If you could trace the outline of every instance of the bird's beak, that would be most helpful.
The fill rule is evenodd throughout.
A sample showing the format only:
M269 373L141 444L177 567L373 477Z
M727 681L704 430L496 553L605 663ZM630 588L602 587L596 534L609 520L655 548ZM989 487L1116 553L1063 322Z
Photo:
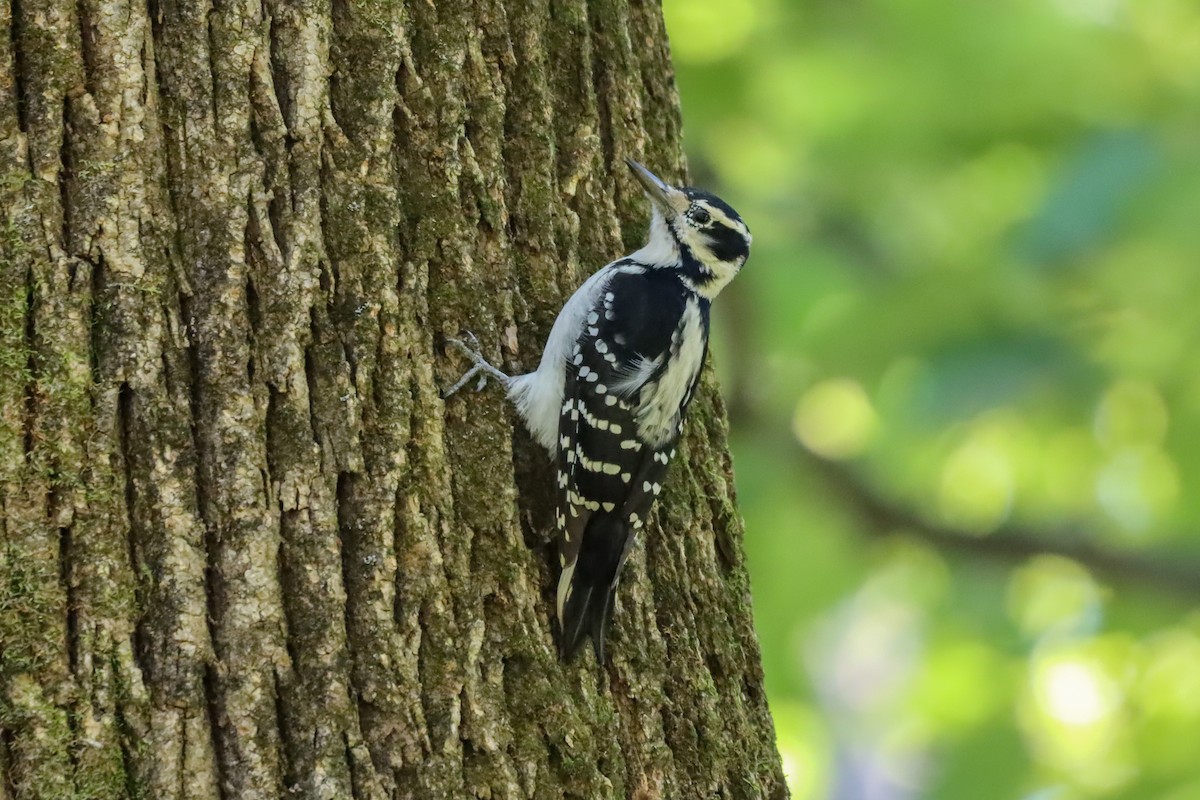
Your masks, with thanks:
M661 211L667 220L671 220L687 208L688 202L686 195L681 191L664 182L644 166L636 161L626 157L625 161L632 171L634 176L643 187L650 198Z

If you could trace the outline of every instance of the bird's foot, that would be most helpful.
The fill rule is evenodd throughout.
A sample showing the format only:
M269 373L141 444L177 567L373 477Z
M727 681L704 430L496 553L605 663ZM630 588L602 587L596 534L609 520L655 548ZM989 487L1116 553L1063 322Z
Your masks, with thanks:
M512 380L509 376L488 362L481 353L479 343L474 334L468 331L463 334L466 341L448 337L444 339L444 343L453 346L465 355L474 364L460 378L454 385L442 391L441 395L442 399L447 399L461 389L473 378L478 376L478 383L475 390L479 391L483 389L489 376L496 378L505 386Z

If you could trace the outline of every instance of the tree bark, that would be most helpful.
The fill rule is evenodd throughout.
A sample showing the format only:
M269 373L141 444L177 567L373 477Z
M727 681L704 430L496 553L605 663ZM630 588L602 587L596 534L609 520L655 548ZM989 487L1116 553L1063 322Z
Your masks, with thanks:
M532 367L558 308L590 271L639 244L647 208L620 160L633 155L671 177L682 178L677 99L660 9L646 0L514 2L12 0L0 7L0 200L3 210L0 321L0 800L35 798L750 798L786 796L763 687L727 451L724 408L707 378L653 525L625 574L607 664L557 662L552 597L557 576L549 460L522 432L497 389L441 402L438 392L465 365L438 353L438 337L471 328L492 358L516 372Z

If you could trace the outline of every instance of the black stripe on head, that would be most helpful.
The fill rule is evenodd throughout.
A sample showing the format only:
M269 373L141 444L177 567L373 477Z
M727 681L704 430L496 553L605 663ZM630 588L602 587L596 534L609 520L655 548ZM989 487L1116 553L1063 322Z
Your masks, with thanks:
M718 259L723 262L734 262L740 259L745 260L749 254L749 244L741 231L733 229L720 225L714 225L707 233L710 252Z

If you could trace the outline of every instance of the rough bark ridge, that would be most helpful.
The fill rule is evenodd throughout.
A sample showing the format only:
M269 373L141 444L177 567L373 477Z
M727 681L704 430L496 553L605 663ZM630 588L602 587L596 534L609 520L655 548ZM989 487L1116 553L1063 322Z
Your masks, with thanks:
M759 798L785 795L762 688L719 400L706 384L652 531L625 579L605 671L586 657L566 668L555 660L549 468L494 391L441 403L438 392L463 364L434 354L438 335L473 328L491 356L515 370L532 365L558 307L588 272L640 239L645 204L619 162L627 154L680 178L679 117L660 9L645 0L393 2L389 0L13 0L0 5L0 257L0 799L53 798Z

